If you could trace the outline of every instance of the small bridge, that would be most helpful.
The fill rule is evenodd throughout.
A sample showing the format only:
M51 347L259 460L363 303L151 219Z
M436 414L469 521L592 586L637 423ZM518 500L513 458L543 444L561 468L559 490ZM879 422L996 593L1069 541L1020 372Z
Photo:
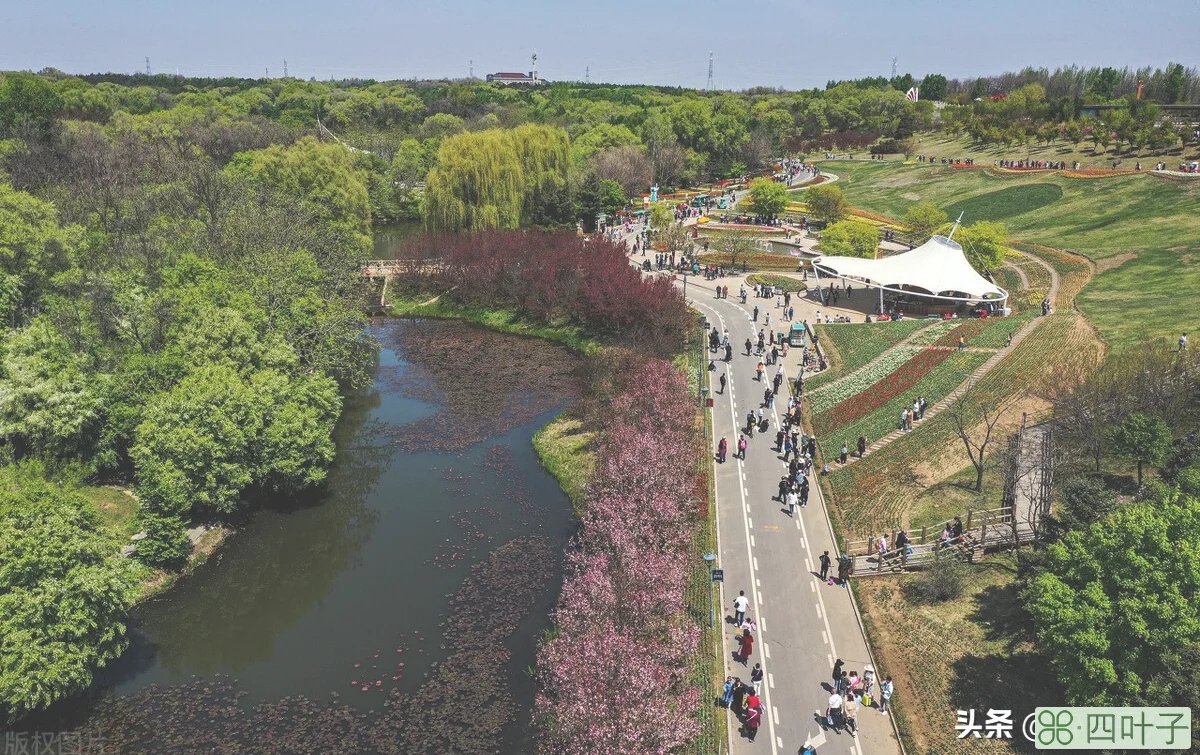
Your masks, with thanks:
M385 314L393 308L386 301L389 284L393 278L404 276L423 275L431 275L443 272L445 268L442 263L411 260L381 259L383 260L371 260L365 263L362 269L362 275L370 282L382 281L377 303L374 296L364 305L373 314Z

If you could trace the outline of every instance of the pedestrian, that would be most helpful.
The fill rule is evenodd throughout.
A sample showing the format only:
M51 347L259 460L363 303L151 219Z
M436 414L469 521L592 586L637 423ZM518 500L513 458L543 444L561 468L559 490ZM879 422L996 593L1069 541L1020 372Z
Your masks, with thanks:
M965 350L965 341L964 337L960 336L958 343L958 349L960 352Z
M734 599L735 619L736 626L741 627L745 619L745 614L748 608L748 601L743 591L739 591L739 595Z
M744 461L746 457L745 454L747 446L747 441L745 437L741 435L738 442L738 454L740 459Z
M855 692L852 691L846 698L843 705L843 715L847 729L854 738L856 736L858 705L856 698Z
M749 690L747 686L741 682L741 680L735 677L733 689L733 709L736 714L740 714L745 708L745 699L746 695Z
M844 443L841 448L840 457L840 462L843 466L847 463L848 455L848 451L847 447Z
M788 487L788 479L785 477L780 480L778 487L778 499L781 503L785 503L785 497Z
M727 380L725 373L719 376L719 382L720 388L718 392L719 394L723 395L726 386Z
M760 688L764 675L760 664L756 663L751 673L751 682L754 687L756 694Z
M754 742L761 722L761 713L756 707L748 711L745 726L747 734L747 738L749 742Z
M829 570L831 565L831 560L828 551L825 550L819 560L820 564L820 579L823 581L828 579Z
M1186 331L1179 337L1178 344L1177 353L1181 353L1186 351L1188 341Z
M864 457L866 449L867 443L865 435L860 435L857 444L858 457L861 459Z
M718 463L725 464L728 443L726 438L722 437L719 442L717 449L717 457Z
M758 319L759 309L757 305L753 308L752 321L757 323Z
M759 361L756 368L756 376L755 380L759 382L763 382L763 377L765 370L765 366L763 362Z
M726 680L724 686L724 693L721 700L721 706L729 709L732 705L734 694L735 677L729 676Z
M828 726L836 731L839 727L835 722L834 714L841 716L842 712L843 700L842 696L835 690L828 698L826 714L826 721Z
M746 351L746 356L750 356L752 352L753 346L751 339L748 337L745 343Z
M880 686L880 691L879 695L880 707L879 709L881 714L887 715L891 697L894 691L894 685L891 677L889 675Z
M788 507L789 515L793 517L795 508L798 502L799 497L796 491L792 490L786 494L786 502Z
M749 659L753 652L754 638L748 629L744 629L742 635L739 640L741 646L740 661L743 665L747 665Z
M842 669L844 665L844 662L841 658L836 659L833 669L832 677L835 687L842 675Z

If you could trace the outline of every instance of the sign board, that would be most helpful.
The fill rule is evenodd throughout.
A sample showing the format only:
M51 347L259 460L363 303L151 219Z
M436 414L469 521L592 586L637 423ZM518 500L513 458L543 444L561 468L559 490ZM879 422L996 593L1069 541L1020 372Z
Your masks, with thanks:
M724 581L723 569L712 569L712 581L715 583L723 583Z
M706 398L706 407L711 409L714 405L714 399L710 398Z

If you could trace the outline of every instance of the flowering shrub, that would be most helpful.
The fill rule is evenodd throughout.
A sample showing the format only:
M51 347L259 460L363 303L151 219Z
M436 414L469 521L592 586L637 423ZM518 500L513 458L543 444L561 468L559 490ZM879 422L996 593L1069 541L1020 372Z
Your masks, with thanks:
M814 430L820 437L868 415L911 388L953 352L945 349L925 349L897 370L860 393L815 417Z
M922 350L918 347L900 346L886 352L877 359L863 368L844 378L817 390L811 394L810 406L813 413L818 414L827 410L865 390L892 373Z
M596 334L609 336L652 353L676 353L689 319L685 302L670 280L645 277L629 264L624 247L606 238L594 238L587 242L570 232L510 231L491 230L474 235L456 234L417 237L407 243L399 255L415 276L430 281L456 299L472 305L514 307L524 316L543 322L563 317Z
M702 689L687 677L700 632L684 611L684 594L693 524L704 502L704 491L696 486L694 468L699 451L694 412L684 377L667 362L653 361L634 368L621 382L622 392L606 405L597 442L595 472L588 489L580 530L568 559L567 574L555 616L556 630L538 651L535 723L540 727L539 753L578 755L612 755L673 752L688 743L698 732ZM632 691L653 690L653 704L643 704Z

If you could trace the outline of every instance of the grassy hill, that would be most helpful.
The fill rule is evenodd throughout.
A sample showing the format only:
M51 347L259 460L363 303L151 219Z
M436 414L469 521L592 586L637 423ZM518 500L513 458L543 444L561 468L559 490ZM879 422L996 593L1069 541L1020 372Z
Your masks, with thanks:
M1200 330L1200 179L1166 179L1146 174L1124 175L1082 179L1049 172L997 177L982 169L958 169L874 161L828 163L853 206L898 219L913 205L926 200L952 213L964 212L967 224L976 220L999 220L1007 225L1011 237L1081 254L1097 262L1093 279L1077 298L1080 307L1112 346L1124 346L1146 337L1178 338L1179 332Z

